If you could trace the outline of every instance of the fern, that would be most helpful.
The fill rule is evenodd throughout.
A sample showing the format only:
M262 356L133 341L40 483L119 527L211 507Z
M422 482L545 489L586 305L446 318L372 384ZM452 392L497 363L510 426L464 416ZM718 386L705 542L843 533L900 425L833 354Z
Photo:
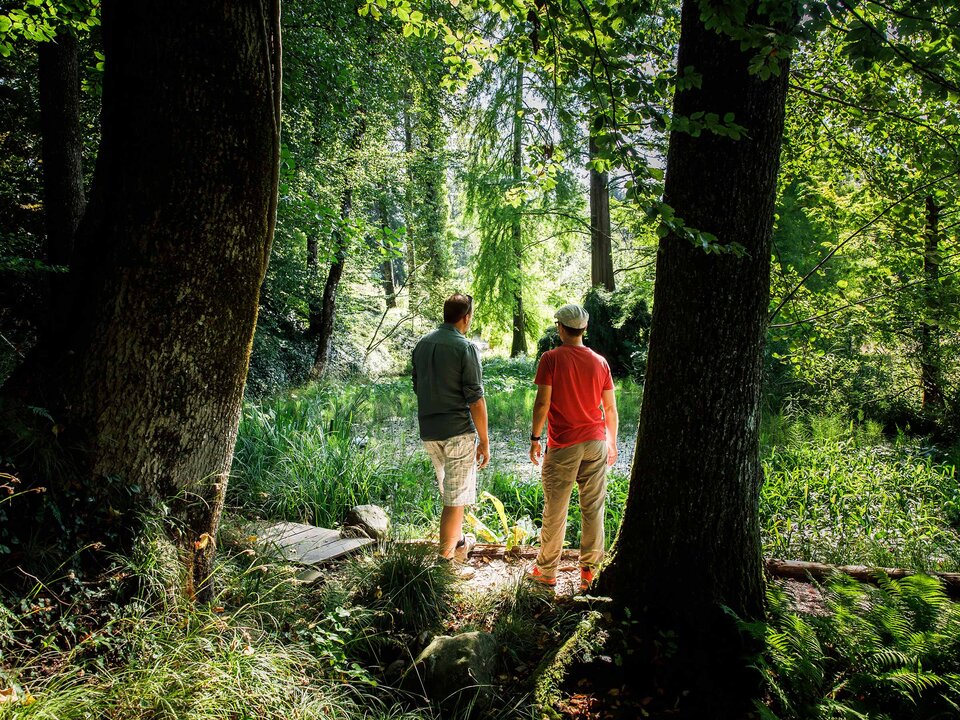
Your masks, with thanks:
M754 664L762 676L767 693L762 718L840 718L876 720L906 718L913 720L956 717L960 703L960 611L947 597L938 580L918 575L899 580L878 579L878 587L865 586L847 577L831 577L822 590L828 614L817 618L792 612L783 590L767 588L768 607L764 655Z

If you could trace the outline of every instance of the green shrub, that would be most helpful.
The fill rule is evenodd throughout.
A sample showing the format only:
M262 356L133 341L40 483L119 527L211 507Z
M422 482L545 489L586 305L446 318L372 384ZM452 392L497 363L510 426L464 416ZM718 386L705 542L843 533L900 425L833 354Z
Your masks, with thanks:
M352 601L378 614L380 626L385 629L399 629L414 634L439 627L451 605L455 576L450 563L438 560L436 545L417 543L392 543L371 554L362 555L350 561L345 569L346 585L352 589Z
M584 343L606 358L615 377L630 377L641 383L645 374L651 316L645 300L640 293L630 289L622 289L610 293L594 286L587 294L583 305L590 315L590 319Z

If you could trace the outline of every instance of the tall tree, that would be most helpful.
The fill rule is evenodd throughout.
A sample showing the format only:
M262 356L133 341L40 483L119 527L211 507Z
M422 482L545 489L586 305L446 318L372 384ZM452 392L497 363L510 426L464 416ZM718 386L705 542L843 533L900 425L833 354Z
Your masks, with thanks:
M522 178L523 166L524 69L524 61L518 58L516 72L512 106L513 110L512 127L512 149L510 162L514 186L519 186ZM526 326L523 301L522 284L518 283L514 290L514 300L512 328L511 358L527 353ZM511 221L511 236L517 275L523 275L523 237L522 218L519 212L514 212Z
M731 681L731 672L744 669L743 644L723 605L745 618L761 618L763 601L758 512L761 471L759 460L760 386L769 290L769 260L779 154L783 128L789 51L785 42L751 69L758 50L744 33L745 22L785 30L791 26L792 3L749 3L739 19L728 5L689 0L683 4L678 68L693 68L697 82L678 82L673 101L677 128L713 113L735 122L743 131L697 132L675 130L670 136L664 200L687 228L696 228L707 244L694 245L675 222L660 242L647 372L628 501L610 564L601 577L602 589L623 604L641 612L650 628L677 632L676 674L668 680L675 689L686 683L692 712L711 710L712 717L732 717L742 710Z
M103 5L104 62L102 136L89 204L78 231L70 284L72 302L71 332L38 357L52 360L33 368L33 397L56 418L64 447L78 448L74 477L84 495L95 497L105 520L115 516L122 530L135 531L136 508L163 509L168 533L185 565L185 591L208 599L216 536L230 467L261 284L266 268L276 211L280 118L280 49L278 4L267 1L247 0L232 4L106 0ZM70 487L53 487L62 502Z
M608 173L591 166L590 171L590 222L591 244L591 286L602 285L606 290L613 291L615 287L613 263ZM596 138L591 136L589 142L589 153L591 160L597 161L598 151Z

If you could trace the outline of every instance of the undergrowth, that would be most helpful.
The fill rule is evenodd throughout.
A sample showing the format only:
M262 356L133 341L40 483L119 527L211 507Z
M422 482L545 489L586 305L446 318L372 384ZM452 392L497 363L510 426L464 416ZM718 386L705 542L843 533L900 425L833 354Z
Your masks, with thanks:
M833 576L822 589L826 611L821 615L804 615L793 612L783 590L771 584L767 591L768 621L748 628L764 640L766 651L757 664L766 688L766 699L756 705L763 718L785 720L789 718L842 718L880 720L952 718L960 715L960 608L947 597L938 581L927 576L917 574L898 581L878 575L878 587L864 585L845 576Z
M935 449L903 435L887 442L877 424L845 422L834 416L791 419L777 415L765 424L763 461L765 476L760 508L765 552L775 557L841 564L865 564L883 567L903 567L921 570L955 570L960 568L960 483L954 466L938 458Z

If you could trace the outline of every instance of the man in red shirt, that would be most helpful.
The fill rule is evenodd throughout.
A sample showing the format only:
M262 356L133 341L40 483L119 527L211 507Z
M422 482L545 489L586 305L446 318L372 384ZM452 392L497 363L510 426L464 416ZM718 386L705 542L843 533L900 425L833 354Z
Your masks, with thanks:
M604 552L604 508L607 466L615 463L618 453L617 443L618 419L613 382L608 363L603 357L582 344L589 317L585 309L570 303L560 308L555 316L562 346L542 354L535 378L538 390L534 405L530 452L531 461L538 466L543 456L542 477L544 504L540 551L529 578L545 585L554 586L565 533L569 502L574 482L578 484L582 521L580 559L581 571L581 591L588 590ZM545 421L548 421L547 453L542 456L541 433Z

